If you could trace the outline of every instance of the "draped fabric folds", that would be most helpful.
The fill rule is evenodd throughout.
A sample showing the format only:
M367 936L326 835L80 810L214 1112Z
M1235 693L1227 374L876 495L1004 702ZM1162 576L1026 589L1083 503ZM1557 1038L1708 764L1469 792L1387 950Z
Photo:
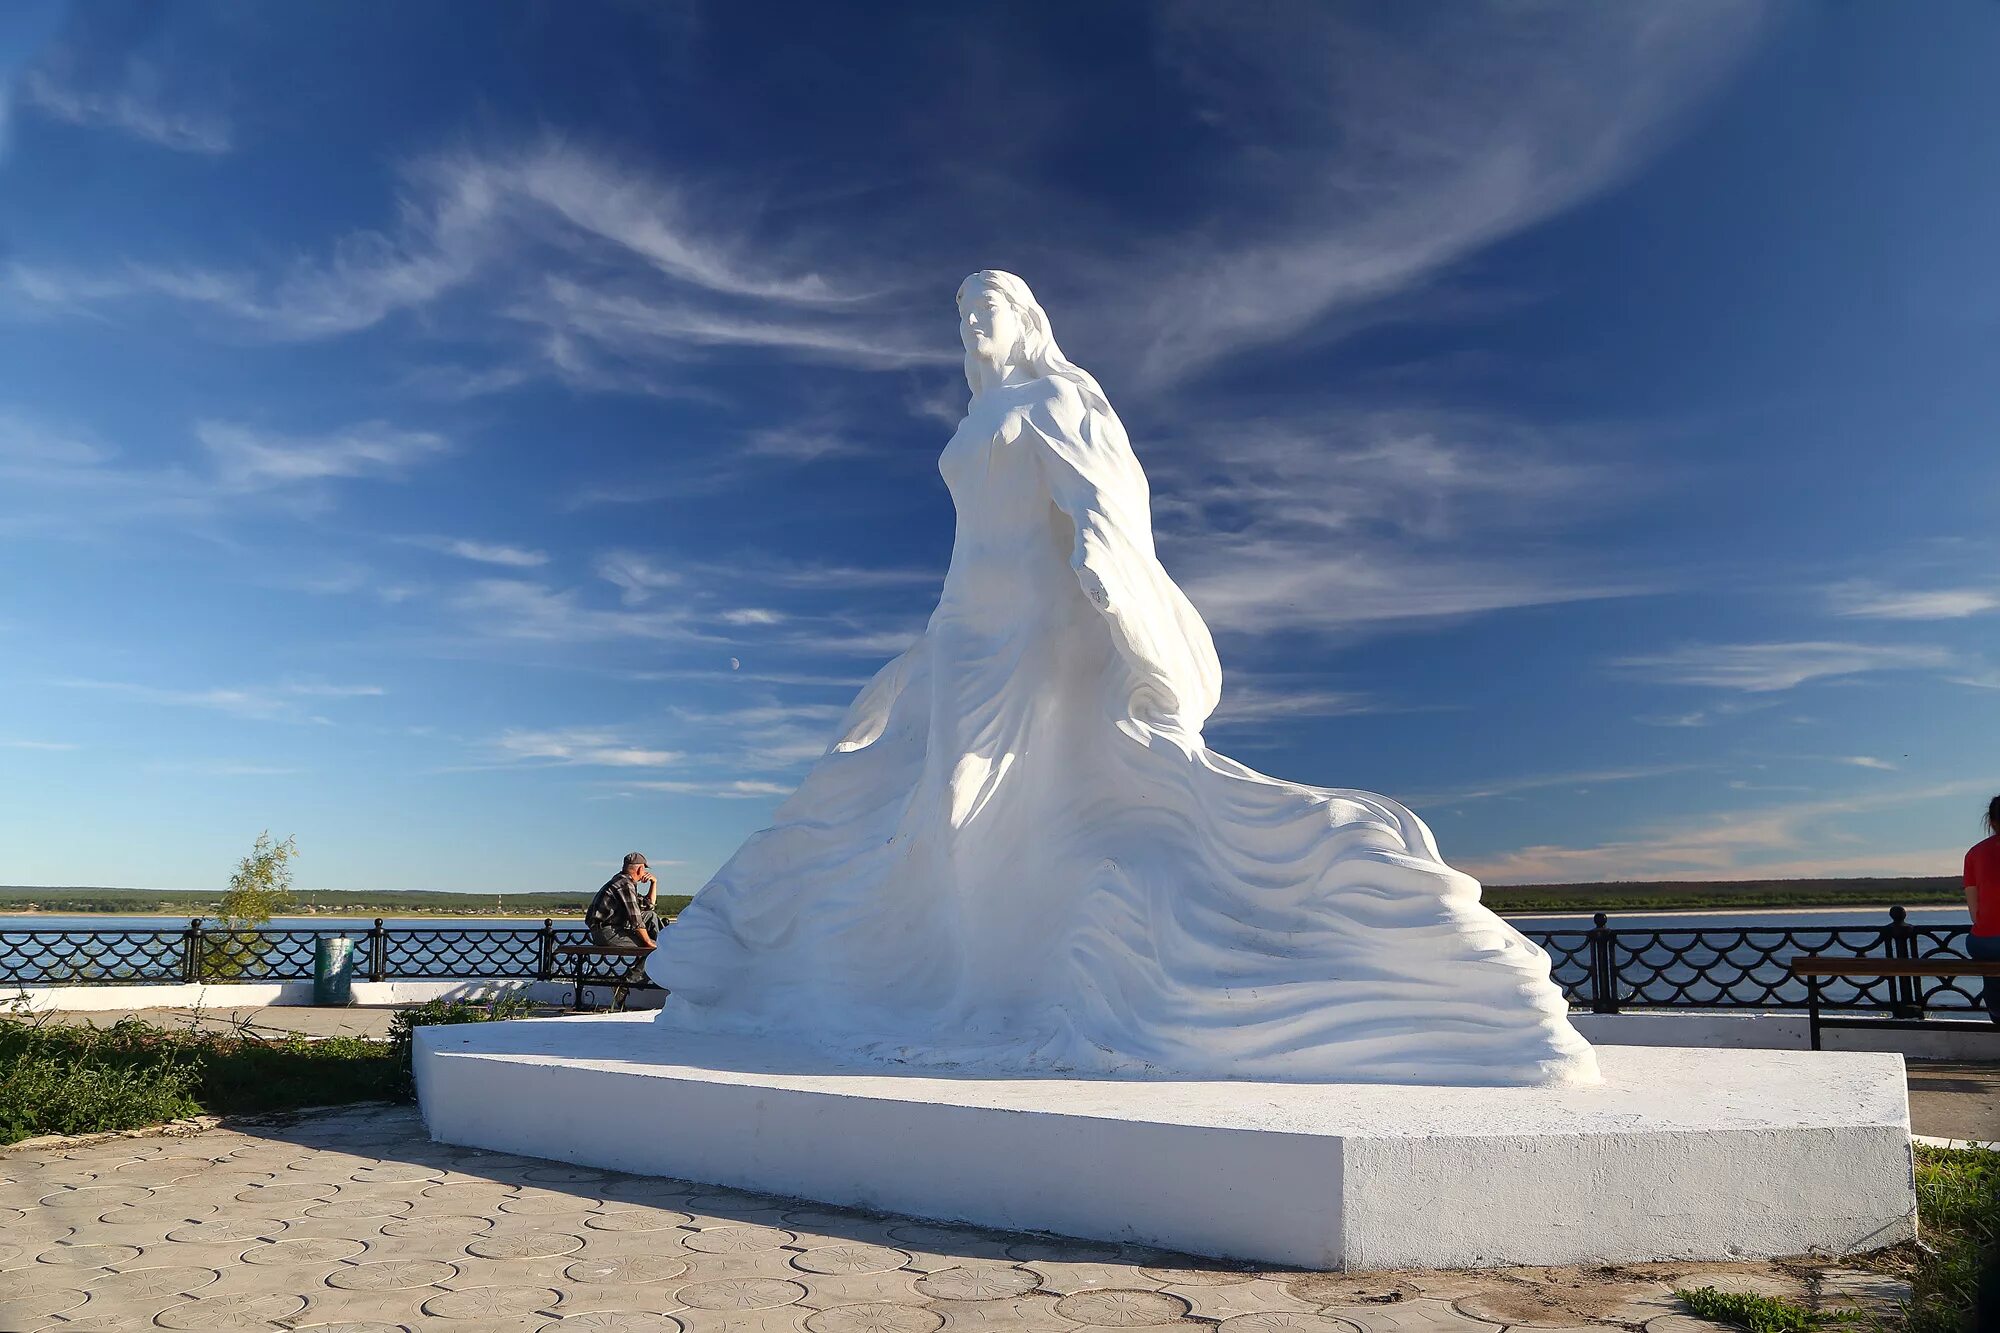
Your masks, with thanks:
M952 561L926 633L863 688L830 747L767 829L752 836L668 930L651 974L672 992L661 1020L670 1026L785 1034L857 1056L924 1068L1167 1077L1539 1084L1595 1080L1595 1055L1570 1025L1544 953L1480 904L1478 883L1443 863L1428 828L1411 812L1379 795L1280 782L1206 749L1200 732L1220 693L1220 669L1207 626L1155 557L1147 483L1118 420L1094 382L1078 372L981 390L939 462L958 514Z

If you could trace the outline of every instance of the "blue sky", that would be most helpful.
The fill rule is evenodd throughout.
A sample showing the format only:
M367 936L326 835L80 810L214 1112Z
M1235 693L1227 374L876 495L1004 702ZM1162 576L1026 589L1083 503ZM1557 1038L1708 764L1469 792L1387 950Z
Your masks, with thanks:
M799 779L860 682L921 630L948 556L952 516L934 462L964 401L951 293L973 268L1009 268L1036 287L1069 354L1103 381L1152 477L1162 557L1215 629L1227 681L1211 744L1280 777L1387 792L1429 819L1448 859L1491 881L1950 872L2000 778L2000 340L1998 6L1973 0L1922 6L1137 4L870 7L666 4L246 5L9 5L0 42L0 882L214 886L262 828L299 837L303 885L585 890L633 846L653 855L670 889L694 889Z

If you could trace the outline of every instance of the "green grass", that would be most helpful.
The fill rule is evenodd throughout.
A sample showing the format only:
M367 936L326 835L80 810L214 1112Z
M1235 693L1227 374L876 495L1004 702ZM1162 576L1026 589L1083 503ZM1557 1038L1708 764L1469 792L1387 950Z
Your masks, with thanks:
M1694 1289L1676 1289L1675 1294L1692 1313L1701 1318L1749 1330L1753 1333L1810 1333L1831 1323L1842 1322L1853 1316L1845 1312L1817 1312L1791 1299L1746 1293L1720 1291L1711 1286Z
M0 1018L0 1144L45 1134L81 1134L141 1128L192 1115L270 1112L391 1097L402 1083L390 1043L343 1037L314 1041L171 1031L129 1018L104 1031L38 1019Z
M1914 1293L1906 1314L1909 1333L1957 1333L1971 1329L1982 1269L2000 1245L2000 1152L1982 1149L1946 1149L1917 1145L1915 1166L1920 1231L1924 1244L1909 1275Z
M140 1128L188 1116L266 1113L371 1100L407 1099L414 1093L410 1072L414 1028L424 1025L493 1021L520 1017L534 1007L523 991L500 988L474 1000L438 1000L397 1013L387 1041L338 1036L310 1041L297 1034L270 1040L244 1030L222 1034L169 1030L130 1017L107 1029L71 1026L43 1017L0 1016L0 1145L43 1134L83 1134Z

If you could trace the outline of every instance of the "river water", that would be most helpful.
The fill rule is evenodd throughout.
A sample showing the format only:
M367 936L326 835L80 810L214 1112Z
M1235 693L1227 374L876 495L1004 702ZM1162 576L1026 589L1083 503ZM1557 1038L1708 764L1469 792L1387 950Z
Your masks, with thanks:
M1665 912L1610 912L1609 925L1619 929L1687 930L1694 929L1876 927L1889 921L1887 908L1779 908L1748 911L1712 910ZM123 929L184 929L187 918L164 916L34 913L0 913L0 931L28 928L118 930ZM428 916L384 917L385 926L395 929L450 929L456 927L539 927L543 918ZM273 918L271 929L368 930L375 918L318 915ZM1526 931L1591 929L1591 913L1536 914L1508 915L1508 919ZM1921 926L1950 926L1968 923L1964 907L1924 907L1909 909L1908 922ZM559 926L580 926L580 917L554 917Z

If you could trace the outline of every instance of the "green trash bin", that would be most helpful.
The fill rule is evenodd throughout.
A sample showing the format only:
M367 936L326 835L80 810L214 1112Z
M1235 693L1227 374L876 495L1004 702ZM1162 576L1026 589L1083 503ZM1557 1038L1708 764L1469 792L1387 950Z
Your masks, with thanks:
M345 1007L351 1005L354 958L354 940L344 936L320 936L316 943L314 973L314 1004L325 1007Z

